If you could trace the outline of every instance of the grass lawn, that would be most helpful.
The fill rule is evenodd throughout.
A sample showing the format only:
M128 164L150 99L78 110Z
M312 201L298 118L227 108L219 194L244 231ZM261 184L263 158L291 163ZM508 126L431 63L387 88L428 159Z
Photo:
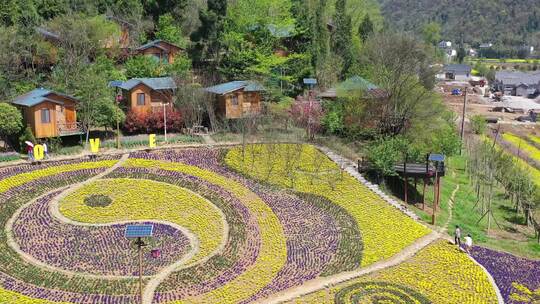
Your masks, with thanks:
M442 179L441 200L440 208L437 217L436 226L443 226L449 217L448 204L452 191L459 185L454 201L452 212L452 218L448 225L449 233L453 235L454 225L459 225L465 234L470 233L476 243L530 258L540 258L540 246L534 237L534 230L520 224L524 222L523 216L517 216L510 201L505 198L503 189L499 187L494 188L493 203L493 210L494 218L500 226L500 229L492 219L490 235L486 234L487 226L487 215L479 224L478 221L482 215L480 203L475 207L477 201L475 188L470 184L469 177L465 170L465 157L453 157L448 160L446 176ZM426 222L431 222L431 208L428 213L417 208L411 207ZM426 202L431 202L433 197L431 187L426 197ZM420 184L417 191L423 191Z

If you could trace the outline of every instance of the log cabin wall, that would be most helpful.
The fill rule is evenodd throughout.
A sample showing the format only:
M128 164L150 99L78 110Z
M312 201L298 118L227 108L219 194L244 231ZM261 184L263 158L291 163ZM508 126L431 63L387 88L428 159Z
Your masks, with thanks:
M130 110L135 112L138 114L145 114L150 112L152 106L151 89L144 84L140 84L135 86L132 90L128 91L128 106ZM138 94L144 94L144 105L138 105Z
M33 116L31 120L33 120L33 132L35 137L38 138L55 137L59 135L58 132L57 122L56 107L57 104L52 102L46 101L29 108L28 109L29 113L28 116ZM49 115L49 122L42 122L42 111L48 109Z
M242 89L233 92L217 96L217 111L227 119L236 119L241 118L248 115L257 114L261 114L261 97L260 92L246 92ZM236 96L236 102L234 99Z

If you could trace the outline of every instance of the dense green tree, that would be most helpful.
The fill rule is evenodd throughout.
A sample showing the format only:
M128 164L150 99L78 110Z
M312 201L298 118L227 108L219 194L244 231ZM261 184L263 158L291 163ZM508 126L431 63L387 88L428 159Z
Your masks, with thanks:
M192 47L190 51L192 59L195 63L200 63L204 61L208 61L213 62L213 66L215 67L219 61L219 55L221 48L220 36L223 29L223 25L227 12L227 0L207 0L207 10L199 10L200 27L192 33L190 38L193 43Z
M126 71L125 74L128 79L133 78L155 77L159 77L164 75L165 71L164 65L154 58L150 56L141 55L137 56L133 56L126 61L125 66Z
M365 42L374 31L374 25L369 16L367 13L359 27L358 31L362 42Z
M184 47L187 45L187 41L183 36L180 28L176 25L175 25L173 17L169 12L165 14L160 16L157 25L157 30L155 34L156 38L164 40L170 42L179 46Z
M466 56L466 51L464 47L462 46L460 46L457 51L456 59L458 63L463 63L464 59Z
M22 133L19 137L19 144L20 150L21 152L25 152L24 150L26 146L25 142L28 141L32 143L36 143L36 139L34 135L30 126L28 125L27 125Z
M329 52L329 36L326 17L325 14L327 2L326 0L316 0L318 1L315 9L315 13L312 19L313 34L312 43L312 57L314 66L318 66L322 65L324 61L327 57Z
M80 100L77 106L78 119L81 121L83 129L86 133L86 142L87 144L90 128L110 125L110 119L108 119L113 111L115 102L113 89L108 86L108 82L106 77L100 69L93 64L84 68L79 75L79 79L74 80L75 84L72 92L67 92L72 94Z
M9 138L14 135L19 133L23 127L22 118L21 112L15 107L7 103L0 103L0 137L5 143L9 143Z
M66 13L68 8L67 1L65 0L42 0L37 2L37 10L39 14L43 19L48 20Z
M435 22L430 22L426 24L425 24L422 29L422 36L424 40L425 43L429 45L436 45L441 39L441 27L439 23Z
M144 7L145 15L152 17L153 20L157 22L162 14L167 13L171 15L175 21L177 25L181 24L183 20L185 10L188 4L188 0L143 0L142 2Z
M351 49L352 45L351 41L352 35L352 30L351 19L347 12L346 8L347 2L346 0L336 0L336 5L334 17L334 25L335 29L332 35L332 45L334 53L341 58L343 65L341 73L340 78L343 79L352 63L352 53Z
M21 27L28 34L34 31L35 26L40 24L41 19L38 13L37 8L33 0L19 0L17 5L17 9L15 17L15 23Z
M5 1L0 1L0 25L6 26L10 26L15 25L18 14L18 8L17 0L3 0Z

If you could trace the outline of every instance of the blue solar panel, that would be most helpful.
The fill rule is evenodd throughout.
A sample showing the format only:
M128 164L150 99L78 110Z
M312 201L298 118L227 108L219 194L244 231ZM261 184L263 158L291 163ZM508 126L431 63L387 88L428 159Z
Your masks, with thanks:
M445 160L445 156L441 154L431 154L429 155L429 159L430 161L434 161L443 162Z
M153 225L127 225L126 228L125 233L125 237L128 238L150 237L152 236L153 230Z

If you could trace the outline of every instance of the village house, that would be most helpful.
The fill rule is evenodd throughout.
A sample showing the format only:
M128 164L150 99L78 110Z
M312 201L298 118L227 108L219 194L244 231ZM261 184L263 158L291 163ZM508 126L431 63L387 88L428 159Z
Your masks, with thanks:
M471 78L471 73L472 69L471 66L463 64L447 64L443 66L442 73L438 74L437 77L439 79L450 80L465 81L469 81Z
M540 72L529 73L518 71L500 71L496 73L495 80L493 86L496 91L502 92L506 95L517 96L521 96L525 97L534 96L540 93Z
M323 92L318 95L320 99L327 100L336 100L338 96L338 91L344 94L355 92L364 92L363 97L367 99L380 99L387 98L388 96L387 92L374 84L363 78L359 76L353 76L340 83L335 87L329 89Z
M39 88L17 97L10 102L22 110L25 125L29 126L36 138L43 138L64 136L77 135L82 134L82 130L77 120L76 106L79 101L75 98L67 95L42 88Z
M216 95L216 113L217 115L227 119L236 119L248 116L261 114L262 108L261 93L265 89L257 83L252 81L234 81L225 83L206 88L204 89L205 91Z
M175 58L183 49L173 44L166 41L160 40L154 40L143 45L135 49L134 52L137 55L144 55L151 56L155 58L160 62L172 64L174 62Z
M165 106L173 107L174 92L177 87L175 81L170 77L161 77L159 78L136 78L123 82L110 82L109 86L116 87L121 90L123 104L126 108L128 112L131 111L141 114L147 114L156 111L160 111Z
M381 118L384 114L385 104L389 97L388 92L367 80L359 76L353 76L340 83L336 86L321 93L318 96L323 102L328 103L336 102L339 97L359 97L354 99L362 104L362 114L345 111L344 116L344 120L347 124L360 126L364 128L373 128L377 126Z

